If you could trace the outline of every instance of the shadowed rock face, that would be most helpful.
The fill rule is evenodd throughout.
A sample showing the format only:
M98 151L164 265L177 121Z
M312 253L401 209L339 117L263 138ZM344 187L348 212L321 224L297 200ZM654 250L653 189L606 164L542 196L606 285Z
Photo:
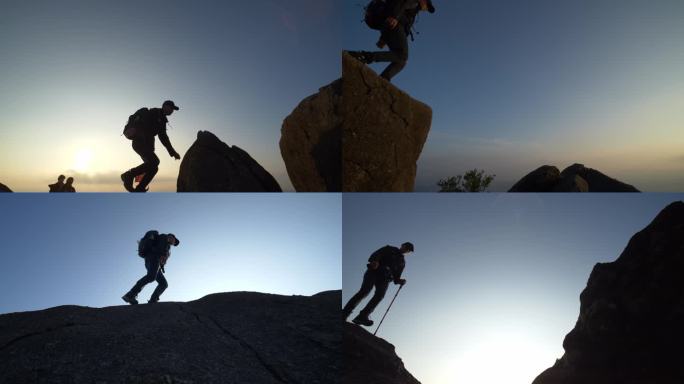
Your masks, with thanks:
M343 345L344 355L344 369L343 384L421 384L405 368L401 359L396 355L394 346L382 339L375 336L358 326L345 322L344 327Z
M588 168L581 164L574 164L561 172L554 166L545 165L533 171L524 177L511 188L508 192L640 192L635 187L612 178L594 169Z
M537 377L533 384L671 384L684 382L684 365L681 360L681 347L684 343L684 226L684 202L675 202L667 207L644 229L633 236L619 258L614 262L597 264L592 271L585 289L580 296L581 308L575 328L567 335L563 343L565 354L556 364Z
M177 192L282 192L281 188L271 174L260 165L246 152L236 146L230 146L220 140L214 135L207 131L199 131L196 140L186 153L182 161L177 182Z
M338 80L320 89L319 93L311 96L302 101L292 113L285 119L281 130L280 149L291 181L297 192L341 192L342 178L341 174L342 162L341 146L342 134L342 116L341 111L342 81Z
M5 185L1 183L0 184L0 192L12 192L12 190Z
M417 169L417 162L429 133L432 117L432 109L423 103L414 99L377 75L374 71L344 52L343 57L343 108L344 112L343 133L343 191L374 192L404 192L413 191Z
M340 383L341 323L339 317L341 291L328 291L309 297L272 295L242 292L214 294L192 302L110 307L100 309L72 306L62 306L40 311L0 315L0 383L274 383Z

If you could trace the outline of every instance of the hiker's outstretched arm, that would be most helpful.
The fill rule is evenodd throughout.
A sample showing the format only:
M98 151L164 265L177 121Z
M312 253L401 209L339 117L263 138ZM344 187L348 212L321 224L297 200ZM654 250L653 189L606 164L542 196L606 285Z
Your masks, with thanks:
M175 156L173 155L177 153L174 148L173 148L169 138L166 132L165 131L158 134L160 140L171 156Z

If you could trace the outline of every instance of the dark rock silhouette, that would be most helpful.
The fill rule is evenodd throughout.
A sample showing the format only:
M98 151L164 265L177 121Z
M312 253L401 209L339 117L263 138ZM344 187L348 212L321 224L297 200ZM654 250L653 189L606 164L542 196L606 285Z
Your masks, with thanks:
M340 383L341 369L341 322L339 318L342 291L328 291L310 297L272 295L243 292L214 294L188 303L167 303L99 308L62 306L40 311L0 315L0 383L271 383Z
M508 192L639 192L639 190L630 185L609 177L595 169L588 168L581 164L573 164L561 172L555 166L545 165L531 172L516 183Z
M12 192L12 190L5 185L1 183L0 184L0 192Z
M344 361L344 367L343 384L421 384L405 368L401 359L396 355L394 346L382 339L375 336L358 326L345 322L343 339Z
M343 131L343 191L358 192L402 192L413 191L417 169L417 162L429 133L432 117L432 109L427 105L414 99L379 76L363 63L344 53L343 58L343 108L344 112Z
M580 313L575 327L565 338L563 345L566 354L538 377L532 384L671 384L684 382L684 366L681 362L681 347L684 343L684 280L682 276L684 269L684 202L675 202L666 207L647 227L634 235L616 261L597 264L591 273L586 287L580 297Z
M342 81L338 80L320 89L318 93L304 99L284 121L281 129L280 150L291 181L296 191L301 192L340 192L342 187L342 149L341 145L342 135L342 120L341 109Z
M184 156L181 164L177 182L177 192L278 192L282 191L275 178L252 158L248 153L236 146L230 146L220 140L213 134L207 131L199 131L196 140Z

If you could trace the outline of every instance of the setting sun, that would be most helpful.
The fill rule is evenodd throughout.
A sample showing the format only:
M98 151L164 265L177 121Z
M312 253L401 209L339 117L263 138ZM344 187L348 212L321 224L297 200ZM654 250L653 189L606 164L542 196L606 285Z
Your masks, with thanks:
M84 172L88 170L93 157L93 151L88 148L84 148L78 150L75 155L73 165L73 169L80 172Z

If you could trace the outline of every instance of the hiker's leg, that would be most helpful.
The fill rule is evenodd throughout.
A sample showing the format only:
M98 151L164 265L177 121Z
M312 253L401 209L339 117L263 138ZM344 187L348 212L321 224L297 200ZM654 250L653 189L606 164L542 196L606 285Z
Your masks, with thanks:
M140 182L136 188L136 189L145 190L146 188L158 172L158 168L160 161L156 154L152 151L148 151L143 157L145 168L145 174Z
M369 301L365 307L361 312L361 316L367 318L373 312L376 307L383 299L388 288L389 283L386 279L382 278L383 279L377 279L375 283L375 292L373 296Z
M375 273L370 270L367 270L364 275L362 285L360 289L348 302L343 309L343 313L345 316L345 318L350 314L359 303L362 300L369 294L373 287L375 280Z
M143 161L143 163L138 166L131 169L127 172L134 177L143 173L145 173L148 166L147 162L145 160L146 154L151 151L153 152L153 149L149 148L149 145L143 142L133 141L132 146L133 150L140 156Z
M403 27L398 27L384 34L383 38L389 47L390 51L386 57L392 62L382 73L381 76L382 77L389 81L405 67L407 63L409 51L408 43L408 39Z
M168 284L165 278L163 273L159 272L158 273L156 279L156 280L158 284L151 297L150 301L154 302L158 301L161 294L165 291L168 286Z
M152 258L145 258L145 265L147 270L147 274L140 279L128 293L131 297L135 297L138 295L145 285L156 280L159 269L159 261Z

